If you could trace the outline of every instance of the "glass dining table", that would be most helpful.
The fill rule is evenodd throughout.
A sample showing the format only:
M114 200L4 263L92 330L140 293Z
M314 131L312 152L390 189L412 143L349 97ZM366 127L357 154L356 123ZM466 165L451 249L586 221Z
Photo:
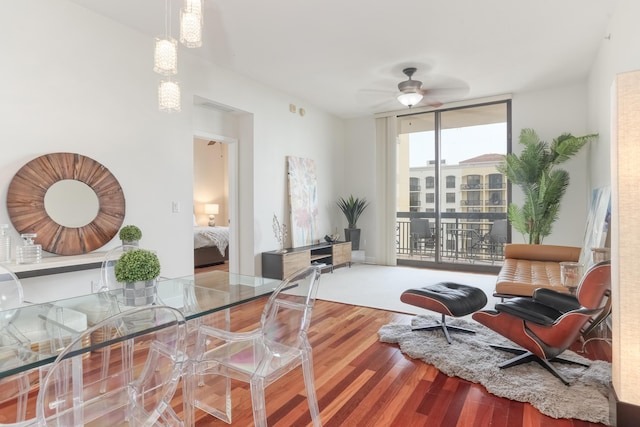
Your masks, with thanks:
M122 311L134 308L123 304L122 289L116 289L36 304L28 304L12 310L0 311L0 379L9 377L51 364L65 345L102 320ZM228 309L271 294L280 283L280 280L241 275L219 271L212 271L202 274L173 278L160 278L157 283L157 304L170 306L179 310L187 321L187 326L196 325L207 316L225 313L228 327ZM99 348L103 343L90 341L84 343L87 351Z

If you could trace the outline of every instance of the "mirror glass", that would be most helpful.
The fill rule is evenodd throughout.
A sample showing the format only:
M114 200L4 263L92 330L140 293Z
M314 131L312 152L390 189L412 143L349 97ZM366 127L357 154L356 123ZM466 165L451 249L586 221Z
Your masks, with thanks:
M93 189L83 182L71 179L63 179L51 185L45 194L44 199L45 210L51 219L60 225L71 228L77 228L82 227L92 222L97 216L99 209L99 200L97 195Z

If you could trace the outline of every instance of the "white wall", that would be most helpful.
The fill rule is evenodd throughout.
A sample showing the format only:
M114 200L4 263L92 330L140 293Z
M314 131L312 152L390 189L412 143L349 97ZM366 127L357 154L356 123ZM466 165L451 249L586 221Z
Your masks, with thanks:
M332 167L343 142L343 122L310 105L206 62L181 47L179 54L179 79L182 89L182 112L176 115L157 112L156 93L159 77L152 70L152 37L137 32L66 1L24 0L7 9L0 17L0 36L3 40L3 66L1 70L0 103L1 120L0 135L4 150L0 160L0 200L6 200L7 187L15 172L28 161L44 153L64 151L77 152L99 161L115 175L124 190L127 206L125 222L139 225L143 232L142 246L157 249L162 265L162 274L166 276L184 275L192 272L193 251L192 224L193 137L195 118L193 95L199 95L248 113L239 120L240 194L239 208L241 251L239 271L248 274L260 271L260 252L278 247L270 226L274 212L281 217L286 214L285 155L312 157L317 164L321 228L329 230L334 183L342 181L341 169ZM289 112L289 102L304 106L308 113L303 117ZM70 279L67 286L87 290L84 277L76 283ZM9 223L6 208L0 209L0 223ZM173 201L181 204L181 213L171 213Z
M579 136L595 132L587 127L587 94L585 82L561 87L557 87L542 91L517 93L513 95L512 110L512 151L520 154L522 147L518 140L522 128L533 128L541 139L550 143L553 139L566 132ZM558 219L553 225L551 234L544 239L543 243L561 245L582 246L591 190L588 181L588 155L590 147L586 146L576 156L559 166L569 172L570 184L562 200ZM514 186L513 193L513 202L520 205L524 202L522 192ZM523 236L514 230L511 238L514 243L525 242Z
M589 122L600 134L600 140L601 144L593 149L590 161L592 185L595 187L610 182L610 110L612 85L618 73L640 69L640 50L637 45L640 38L640 29L637 23L637 19L640 14L640 2L633 0L618 0L617 8L610 21L607 34L603 35L599 51L589 74L588 89L588 116Z

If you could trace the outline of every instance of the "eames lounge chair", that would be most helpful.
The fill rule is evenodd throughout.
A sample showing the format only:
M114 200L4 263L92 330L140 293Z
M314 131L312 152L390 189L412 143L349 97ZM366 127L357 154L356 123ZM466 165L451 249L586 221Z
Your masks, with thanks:
M479 311L473 314L472 318L524 348L519 349L497 346L492 347L519 355L502 363L499 367L506 368L533 361L537 362L548 370L565 384L569 385L568 380L562 376L550 362L584 364L557 357L578 339L585 324L590 321L591 317L601 312L604 308L603 299L611 290L610 261L603 261L591 267L583 277L574 296L543 288L536 289L532 297L517 297L495 305L495 310Z

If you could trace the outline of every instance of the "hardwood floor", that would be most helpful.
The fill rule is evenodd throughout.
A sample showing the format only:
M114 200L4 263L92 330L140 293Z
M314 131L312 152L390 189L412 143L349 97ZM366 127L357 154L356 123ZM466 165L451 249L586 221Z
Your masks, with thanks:
M405 356L396 345L379 342L377 332L382 325L391 322L409 323L412 316L374 309L318 300L315 305L309 336L313 350L316 391L323 425L327 427L349 426L412 427L416 426L445 427L479 427L484 426L507 427L593 427L602 425L577 420L563 419L557 420L542 414L531 405L491 395L480 385L442 374L432 366ZM266 393L268 426L308 426L310 421L301 370L296 369L267 388ZM253 421L249 385L233 381L232 386L233 426L253 426ZM231 309L231 328L236 331L257 328L266 299L264 298ZM600 339L588 342L585 357L611 361L611 347ZM196 411L196 427L229 425L200 411ZM15 402L0 403L0 423L12 421L10 414L15 415ZM182 417L182 391L179 387L172 403L178 415ZM29 401L28 417L33 417L37 387L33 389ZM575 351L581 350L581 343L577 343L571 348Z
M578 420L554 419L542 414L529 404L513 401L488 394L483 386L453 377L449 377L421 361L408 358L394 345L379 342L377 332L382 325L391 322L408 322L412 316L367 308L317 300L309 335L313 350L316 388L323 426L423 426L441 427L502 426L562 426L585 427L601 425ZM306 426L310 423L301 370L297 369L267 388L266 400L269 426ZM232 382L233 426L253 426L249 387L245 384ZM231 317L233 330L256 327L265 300L260 300L234 308ZM586 357L610 359L610 348L601 341L595 340L588 343ZM226 424L197 410L197 426L222 426ZM174 401L177 413L181 411L180 392ZM582 346L576 343L576 351Z

